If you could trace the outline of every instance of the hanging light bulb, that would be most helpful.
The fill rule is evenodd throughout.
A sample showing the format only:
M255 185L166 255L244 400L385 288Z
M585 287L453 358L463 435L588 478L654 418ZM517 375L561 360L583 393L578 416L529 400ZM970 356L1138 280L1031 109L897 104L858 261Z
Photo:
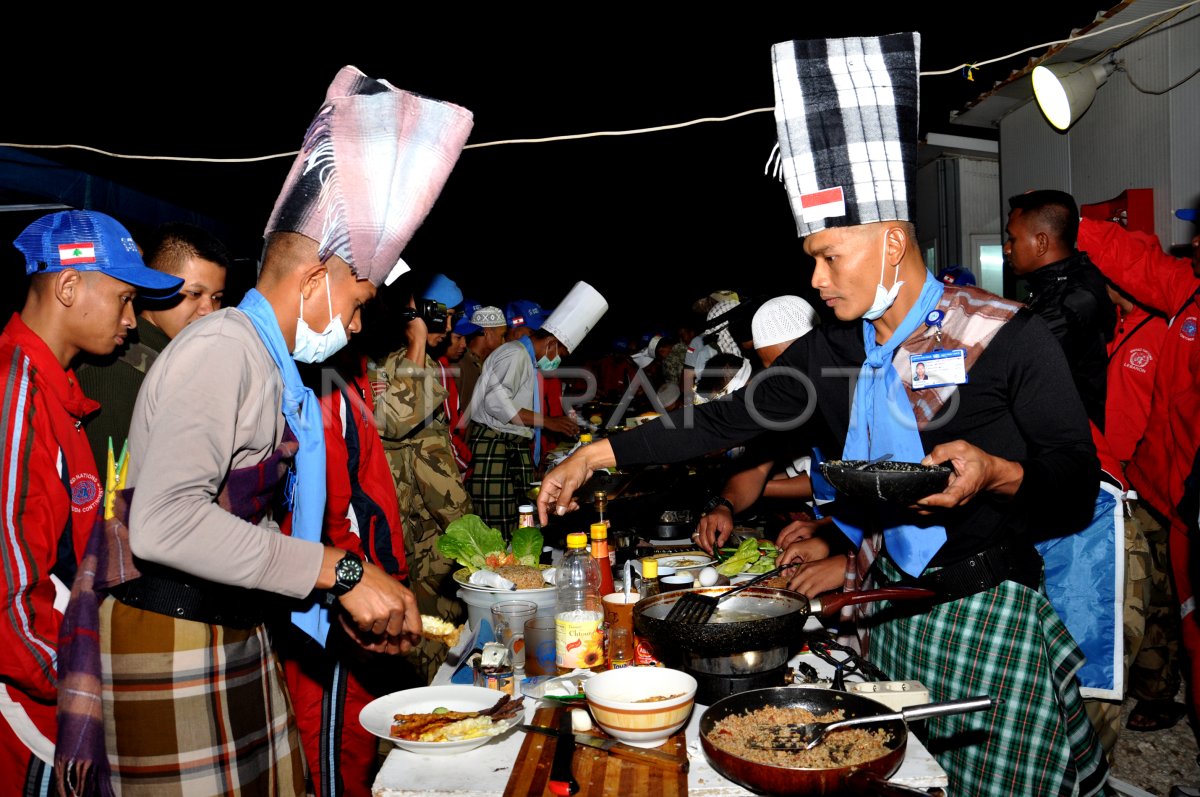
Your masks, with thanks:
M1059 130L1066 130L1088 109L1093 101L1098 87L1104 83L1116 68L1116 64L1111 62L1101 64L1083 65L1073 62L1065 62L1048 65L1040 65L1034 68L1032 75L1034 95L1042 112L1053 127Z

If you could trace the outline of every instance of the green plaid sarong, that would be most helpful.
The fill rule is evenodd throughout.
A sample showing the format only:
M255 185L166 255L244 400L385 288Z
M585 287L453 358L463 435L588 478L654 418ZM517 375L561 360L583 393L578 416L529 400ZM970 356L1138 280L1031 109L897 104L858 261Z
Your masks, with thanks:
M903 603L881 603L872 620L870 659L895 680L919 680L929 688L932 700L940 701L985 694L1005 702L990 711L928 719L926 723L926 745L949 775L951 795L1035 797L1085 797L1103 792L1108 776L1107 763L1084 708L1075 675L1085 658L1045 596L1009 580L993 589L917 613ZM876 563L887 580L897 581L902 575L884 555Z
M526 494L533 476L533 467L529 439L518 435L496 431L482 424L471 423L469 441L471 448L474 471L467 484L475 511L490 527L500 530L507 537L516 529L519 518L518 505L527 502Z

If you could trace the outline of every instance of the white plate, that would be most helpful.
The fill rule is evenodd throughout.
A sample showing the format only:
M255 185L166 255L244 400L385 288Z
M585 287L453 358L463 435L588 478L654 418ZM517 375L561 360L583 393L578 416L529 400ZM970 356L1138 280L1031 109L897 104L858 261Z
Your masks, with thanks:
M526 595L546 594L555 591L555 586L547 584L543 589L531 589L505 590L469 583L470 574L467 567L461 567L453 573L453 580L462 587L466 589L482 592L511 594L514 600ZM549 565L537 565L543 570L549 569Z
M376 699L363 708L359 716L361 726L374 735L390 741L399 747L411 752L428 755L447 755L474 749L490 741L494 736L485 736L462 740L442 742L421 742L391 738L390 731L395 714L428 713L441 706L453 711L473 712L489 708L504 696L503 692L474 686L446 685L416 688L393 693ZM502 729L498 735L502 735L523 721L526 714L522 711L498 724Z
M676 555L658 557L658 563L660 568L664 566L674 568L676 572L698 570L715 562L715 558L699 553L689 553Z

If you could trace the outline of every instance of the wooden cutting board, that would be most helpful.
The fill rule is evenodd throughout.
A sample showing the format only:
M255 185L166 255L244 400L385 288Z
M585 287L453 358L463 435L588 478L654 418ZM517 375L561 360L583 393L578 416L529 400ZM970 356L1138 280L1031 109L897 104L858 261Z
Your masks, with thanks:
M630 761L584 745L576 745L572 768L580 789L576 797L687 797L687 774L677 770ZM504 791L504 797L554 797L548 788L557 738L537 733L527 733ZM545 727L558 728L560 712L570 709L550 706L540 708L535 712L533 723ZM684 730L680 729L660 749L664 752L682 757L686 755ZM592 733L603 736L603 732L596 728Z

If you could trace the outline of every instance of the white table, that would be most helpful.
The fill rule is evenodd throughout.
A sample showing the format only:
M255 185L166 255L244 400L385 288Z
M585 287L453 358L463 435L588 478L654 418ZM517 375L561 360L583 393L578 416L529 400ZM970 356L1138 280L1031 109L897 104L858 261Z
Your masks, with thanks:
M495 797L502 794L526 735L518 730L513 730L473 750L450 756L425 756L394 748L388 756L373 785L373 794L378 797ZM699 741L699 721L706 707L697 703L685 732L690 768L688 779L688 797L740 797L753 794L714 771L704 754ZM909 735L904 761L891 782L921 788L948 786L947 775L917 738ZM797 654L788 664L794 669L797 662L803 661L813 666L822 678L832 677L833 667L812 654ZM444 664L432 683L439 684L449 683L453 668ZM530 722L539 701L526 699L526 722ZM461 650L453 650L450 661L456 660Z

